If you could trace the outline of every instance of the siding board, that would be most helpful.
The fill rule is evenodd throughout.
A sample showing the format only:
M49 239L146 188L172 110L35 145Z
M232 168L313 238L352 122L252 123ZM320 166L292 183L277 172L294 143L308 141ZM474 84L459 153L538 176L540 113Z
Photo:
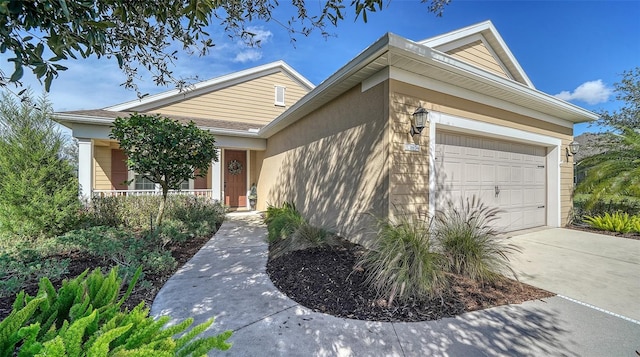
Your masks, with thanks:
M510 78L503 68L486 47L482 41L479 40L458 48L448 51L447 54L481 68L499 75L506 78Z
M200 118L252 123L262 126L270 122L307 93L307 90L282 72L278 72L235 85L151 110L151 112L167 115L191 116ZM286 86L285 97L285 106L275 106L275 86Z

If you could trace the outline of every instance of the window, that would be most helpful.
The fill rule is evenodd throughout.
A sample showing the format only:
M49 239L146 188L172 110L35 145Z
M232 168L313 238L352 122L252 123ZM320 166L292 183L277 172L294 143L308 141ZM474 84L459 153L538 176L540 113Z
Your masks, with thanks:
M189 180L185 180L181 182L180 186L180 190L189 190L190 188L190 184Z
M135 175L134 188L136 190L155 190L155 183L145 178L140 175Z
M275 86L275 105L278 106L285 106L285 91L286 87L282 86Z

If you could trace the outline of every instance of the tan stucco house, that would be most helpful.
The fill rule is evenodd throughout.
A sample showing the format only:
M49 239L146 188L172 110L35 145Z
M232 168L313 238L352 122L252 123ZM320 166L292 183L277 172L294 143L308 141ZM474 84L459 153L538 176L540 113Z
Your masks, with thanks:
M199 126L216 134L222 160L212 163L206 178L184 183L183 191L215 198L234 208L248 208L247 192L253 183L257 185L258 209L291 200L312 223L335 230L356 241L371 230L371 213L380 216L436 212L447 199L476 195L486 203L503 209L499 225L511 230L543 226L564 226L572 208L573 160L566 146L573 141L573 124L598 119L594 113L536 90L492 24L488 21L418 42L392 34L385 35L316 87L284 62L276 62L234 73L197 84L187 92L170 91L99 110L56 113L57 120L72 130L79 143L79 178L84 195L138 194L156 190L151 183L136 179L135 173L128 171L117 142L109 139L110 125L115 118L134 112L158 113L183 121L193 120ZM427 122L420 134L412 135L413 114L420 108L426 109ZM122 184L127 179L134 179L129 186Z

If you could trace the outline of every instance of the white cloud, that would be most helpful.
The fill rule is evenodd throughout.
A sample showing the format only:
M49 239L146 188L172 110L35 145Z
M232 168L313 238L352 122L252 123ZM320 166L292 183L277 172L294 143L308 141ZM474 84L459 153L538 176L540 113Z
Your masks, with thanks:
M557 98L568 101L575 100L581 101L591 105L607 102L613 91L602 82L599 78L598 80L585 82L576 88L573 92L563 91L555 95Z
M247 27L246 31L253 34L252 40L256 45L257 43L256 47L251 47L247 45L244 41L237 41L235 47L238 52L232 62L238 62L243 63L260 60L262 57L262 52L258 46L262 46L266 44L270 41L273 36L272 32L268 30L265 30L261 27Z
M265 30L261 27L247 27L247 31L253 34L254 34L253 39L255 42L259 42L263 44L267 42L273 37L273 33L269 30Z
M235 58L233 60L234 62L238 62L245 63L251 61L256 61L262 58L262 54L260 51L253 49L249 49L236 54Z

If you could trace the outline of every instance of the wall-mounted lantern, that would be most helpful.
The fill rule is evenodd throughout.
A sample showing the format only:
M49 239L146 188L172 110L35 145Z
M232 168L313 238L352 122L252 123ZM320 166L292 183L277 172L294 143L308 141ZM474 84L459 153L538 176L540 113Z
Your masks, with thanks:
M575 141L573 141L567 146L566 150L566 154L567 160L568 162L568 158L577 154L580 148L580 143Z
M426 125L428 120L428 111L422 107L418 107L412 115L412 121L410 133L413 138L416 134L420 134Z

